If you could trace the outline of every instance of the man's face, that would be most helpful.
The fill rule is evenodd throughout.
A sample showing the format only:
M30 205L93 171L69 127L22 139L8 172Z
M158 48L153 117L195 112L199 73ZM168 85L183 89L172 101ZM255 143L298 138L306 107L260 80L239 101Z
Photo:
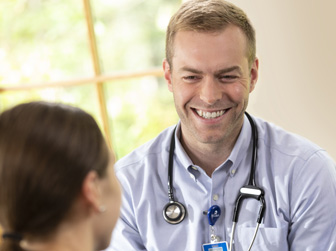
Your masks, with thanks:
M182 138L190 143L217 144L235 141L241 129L243 122L243 115L248 103L249 94L254 88L258 75L258 59L249 67L246 49L246 39L243 33L238 27L231 25L219 32L213 33L189 31L181 31L177 32L174 42L174 54L171 67L165 59L163 65L169 90L173 93L176 109L181 120Z

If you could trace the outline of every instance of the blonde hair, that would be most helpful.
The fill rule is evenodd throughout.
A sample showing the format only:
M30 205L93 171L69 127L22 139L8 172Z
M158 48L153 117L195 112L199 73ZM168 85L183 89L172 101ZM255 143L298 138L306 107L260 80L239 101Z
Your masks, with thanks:
M189 0L181 5L180 9L171 17L166 34L166 58L171 68L172 68L172 58L174 54L174 37L178 31L214 32L221 31L231 24L241 28L247 39L247 55L250 66L254 62L256 55L256 46L255 31L250 21L243 10L232 4L223 0Z

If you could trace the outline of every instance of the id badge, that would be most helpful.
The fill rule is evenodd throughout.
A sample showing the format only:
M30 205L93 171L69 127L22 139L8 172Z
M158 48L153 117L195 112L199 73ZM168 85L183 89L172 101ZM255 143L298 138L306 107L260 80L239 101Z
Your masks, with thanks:
M203 244L203 251L228 251L228 245L226 241L222 242L213 243Z

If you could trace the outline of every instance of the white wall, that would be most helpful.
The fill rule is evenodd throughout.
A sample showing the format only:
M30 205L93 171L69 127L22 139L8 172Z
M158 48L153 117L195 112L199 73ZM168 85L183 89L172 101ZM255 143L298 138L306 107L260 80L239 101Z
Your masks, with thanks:
M260 60L260 69L259 80L255 90L250 97L249 112L281 126L289 131L302 135L326 149L332 157L336 160L336 71L336 0L231 0L235 4L243 9L250 18L255 27L257 36L257 55Z

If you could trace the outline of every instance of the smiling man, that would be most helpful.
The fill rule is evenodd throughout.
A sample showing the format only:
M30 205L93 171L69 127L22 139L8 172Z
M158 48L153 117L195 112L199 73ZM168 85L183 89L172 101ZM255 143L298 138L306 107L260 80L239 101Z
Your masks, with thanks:
M166 49L166 58L162 63L169 91L173 93L176 110L180 119L177 125L166 129L156 137L117 162L115 167L117 176L123 188L123 204L119 221L113 235L110 250L156 250L160 251L183 250L248 250L269 251L336 250L336 177L335 164L324 150L300 136L289 133L274 125L246 113L249 96L257 83L259 62L256 56L255 32L249 20L243 11L230 3L220 0L197 0L184 3L171 19L167 30Z
M243 125L244 115L248 102L249 93L254 89L258 75L258 61L255 57L251 63L248 58L246 37L239 27L232 25L228 25L220 30L201 32L185 30L177 32L174 41L174 54L164 61L163 66L169 89L174 95L176 109L181 121L181 135L180 140L188 155L194 155L193 163L200 166L211 176L212 172L229 156Z

